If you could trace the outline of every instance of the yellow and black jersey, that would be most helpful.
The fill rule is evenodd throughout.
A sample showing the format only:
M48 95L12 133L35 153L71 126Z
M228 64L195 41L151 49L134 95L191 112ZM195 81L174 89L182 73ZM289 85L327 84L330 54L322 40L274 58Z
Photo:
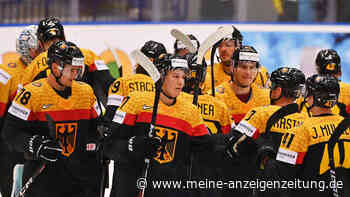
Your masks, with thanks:
M340 93L339 97L338 102L344 104L345 110L347 114L350 114L350 84L348 84L343 82L339 82L340 88Z
M268 122L271 116L279 110L282 106L274 105L264 106L256 107L250 110L235 128L238 131L256 140L262 134L266 132ZM282 136L286 136L289 130L293 128L301 125L307 116L306 114L302 113L294 113L281 118L275 123L274 123L270 130L274 142L278 146L280 143Z
M130 95L130 93L137 92L154 92L155 90L155 86L153 80L149 76L142 74L137 74L133 75L119 78L113 82L109 88L108 95L108 100L107 105L110 105L119 107L125 97Z
M270 103L269 94L269 90L265 89L262 89L253 84L251 87L251 94L249 99L247 103L241 101L236 95L231 86L231 82L229 81L228 81L217 87L216 88L216 98L224 102L226 105L231 115L232 120L234 120L235 124L238 124L248 111L255 107L267 105L271 104Z
M231 129L232 124L233 122L225 104L221 101L220 101L209 95L198 95L198 103L197 105L199 109L204 122L208 129L211 134L216 134L220 133L227 134ZM194 101L193 100L193 95L185 93L181 93L180 96L182 96L190 102Z
M50 73L50 69L48 69L47 60L47 51L43 52L36 57L28 66L23 74L22 82L23 86L31 82L42 78L46 78ZM86 67L85 69L89 72L93 72L97 71L108 70L108 68L105 64L104 61L100 59L97 55L90 50L84 49L80 49L84 56L84 63Z
M339 99L335 106L331 109L333 114L338 114L342 116L347 117L349 112L349 107L340 101L340 99ZM297 99L297 104L298 102L300 112L303 113L307 114L310 118L312 116L312 112L311 112L309 104L307 102L304 97L301 97ZM345 101L348 98L344 98Z
M344 118L339 115L335 115L327 114L327 115L311 117L306 119L303 124L288 131L285 136L286 136L281 142L277 156L277 160L294 165L303 165L301 174L302 176L311 177L322 175L326 173L330 169L327 144L333 132L338 125ZM346 169L350 169L350 157L348 153L350 150L350 129L348 128L340 137L334 149L334 162L336 168L341 167Z
M217 63L215 64L214 65L214 83L215 87L219 86L220 85L224 82L230 81L231 80L231 76L230 74L225 72L223 67L225 66L221 63ZM201 88L203 93L209 93L211 94L212 81L211 76L211 69L212 68L208 67L205 80L202 88Z
M268 71L267 71L266 67L262 66L260 66L259 71L257 74L256 80L254 81L255 85L256 85L261 88L268 88L269 86L270 85L266 83L268 83L269 75Z
M191 103L181 97L178 97L173 105L169 106L164 104L160 101L159 102L154 131L153 135L161 138L163 144L162 149L158 151L158 155L154 159L155 163L160 164L167 164L188 161L188 157L191 150L191 140L196 139L196 137L204 136L209 134L198 109ZM116 124L129 126L127 129L120 129L117 131L121 137L122 136L127 139L133 136L148 136L150 123L151 123L155 93L153 92L135 92L126 98L120 108L116 112L112 121Z
M90 50L86 49L80 49L84 56L85 71L82 80L92 86L96 95L105 102L107 96L108 88L114 80L110 74L108 66L105 64L103 60ZM36 57L27 67L24 72L21 82L24 85L36 80L47 77L51 72L47 64L47 52L43 52Z
M96 123L96 118L100 113L100 109L97 104L94 94L90 86L85 83L73 81L71 89L72 93L70 97L66 99L58 95L56 91L49 85L47 79L41 79L24 86L17 94L8 110L9 116L5 121L6 138L10 145L20 152L25 152L29 150L24 150L23 145L30 136L37 135L47 136L53 138L52 133L50 136L48 123L45 117L46 112L53 118L55 126L55 138L61 142L62 150L62 155L66 157L68 162L71 160L76 160L82 157L84 158L84 154L91 149L90 140L97 140Z
M20 80L24 69L25 69L26 66L19 58L14 61L10 62L9 63L8 61L6 65L0 65L0 93L1 91L0 98L0 130L2 127L1 120L4 116L9 103L10 103L14 96L15 96L16 92L19 87Z

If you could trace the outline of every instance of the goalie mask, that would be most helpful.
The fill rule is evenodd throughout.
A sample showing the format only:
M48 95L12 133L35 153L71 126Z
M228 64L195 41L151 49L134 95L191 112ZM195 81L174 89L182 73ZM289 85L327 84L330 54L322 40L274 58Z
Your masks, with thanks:
M339 95L340 89L340 87L337 79L334 77L330 75L319 75L317 74L310 77L306 80L306 97L313 96L313 103L311 107L316 106L322 107L325 108L331 108L337 103Z
M75 68L79 68L76 75L75 80L80 80L82 77L84 73L84 67L85 69L84 61L84 57L81 51L80 50L74 43L62 41L58 41L51 45L48 51L48 58L47 62L49 67L52 69L52 65L55 61L59 66L58 67L61 73L61 75L59 76L55 76L58 84L63 85L59 82L59 78L68 72L65 68L68 65L74 66Z
M33 25L32 25L25 27L16 40L16 51L21 55L21 59L27 64L29 64L33 59L31 55L29 54L29 50L32 49L37 50L39 47L37 36L37 26Z

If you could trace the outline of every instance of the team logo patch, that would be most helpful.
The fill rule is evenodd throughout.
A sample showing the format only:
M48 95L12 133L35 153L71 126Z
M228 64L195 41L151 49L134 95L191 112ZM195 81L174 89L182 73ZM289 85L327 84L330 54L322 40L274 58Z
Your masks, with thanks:
M16 63L8 63L8 67L11 68L16 68Z
M167 163L172 162L175 156L176 147L178 136L178 132L174 130L167 128L161 128L157 127L155 130L155 135L161 139L161 147L158 151L157 155L154 159L160 163L161 164Z
M62 149L62 150L61 154L68 157L74 152L76 144L76 138L78 126L77 123L57 123L56 126L56 137L60 142Z
M53 105L54 104L43 104L42 107L42 109L47 109Z
M224 87L217 87L216 90L217 93L223 94L224 92Z

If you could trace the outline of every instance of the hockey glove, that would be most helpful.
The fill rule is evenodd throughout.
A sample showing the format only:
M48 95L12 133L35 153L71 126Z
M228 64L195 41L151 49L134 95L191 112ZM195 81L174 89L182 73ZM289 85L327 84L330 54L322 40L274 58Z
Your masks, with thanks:
M59 159L58 158L62 151L61 147L56 140L52 140L44 136L34 135L28 140L27 144L29 152L32 153L34 160L41 160L49 162L55 162Z
M237 131L234 130L230 132L232 132L232 136L229 140L228 144L226 147L226 152L232 159L235 158L242 156L251 154L255 152L256 150L256 145L254 141L249 137Z
M275 159L275 158L277 154L274 144L271 138L263 136L262 136L256 141L257 143L257 160L256 158L257 165L259 169L264 170L266 163L271 159Z
M158 138L152 138L141 136L132 136L128 141L128 151L134 155L144 158L152 158L156 156L157 154L157 152L161 145L161 140Z

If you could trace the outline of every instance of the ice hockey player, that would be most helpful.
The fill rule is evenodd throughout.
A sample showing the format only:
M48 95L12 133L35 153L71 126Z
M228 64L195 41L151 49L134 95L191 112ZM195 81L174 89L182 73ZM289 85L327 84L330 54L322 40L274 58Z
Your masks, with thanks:
M341 61L340 57L337 52L333 49L324 49L320 51L319 51L316 57L315 63L316 67L317 73L323 75L331 75L337 78L338 79L340 79L342 74L341 65ZM340 89L340 93L337 104L332 108L333 113L343 115L341 116L347 117L350 112L350 85L339 80ZM311 116L310 108L308 107L307 102L305 99L301 104L301 111L306 112L308 112L309 116Z
M96 143L99 138L96 128L96 118L101 112L92 89L87 83L74 81L82 76L82 72L84 65L84 58L79 48L68 44L63 40L52 44L48 50L47 62L51 71L48 77L28 84L18 92L9 109L2 132L2 136L13 150L23 153L26 160L24 168L23 182L27 182L34 174L40 173L26 191L25 196L50 196L54 197L73 196L97 196L99 192L99 185L101 177L101 166L96 149ZM50 122L46 115L51 116L54 122Z
M161 81L155 86L159 88L160 95L159 104L156 116L155 127L150 133L150 124L153 112L155 92L136 92L123 102L122 106L115 113L112 124L112 134L109 141L104 145L107 150L106 154L113 158L119 160L118 166L120 174L117 182L117 196L135 196L139 194L135 184L137 179L144 176L143 171L145 168L144 158L150 159L150 164L147 175L148 186L145 192L145 196L189 196L189 190L177 189L160 189L152 188L152 181L159 180L189 180L190 176L189 170L191 153L197 151L205 151L209 144L209 133L205 125L198 109L193 103L179 96L185 84L185 78L188 71L188 65L187 61L177 56L167 54L160 59L155 65L161 74Z
M349 119L343 117L338 114L333 114L331 109L336 103L338 99L340 89L338 79L329 75L320 75L316 74L308 78L306 82L306 95L309 106L311 107L312 117L307 118L301 126L288 131L290 137L286 136L286 140L282 140L277 155L277 160L283 164L279 172L282 177L290 178L290 180L298 180L304 185L294 190L294 194L289 196L303 196L307 195L323 197L336 196L342 197L349 196L349 190L350 186L349 177L350 172L349 168L350 164L349 154L345 154L350 151L347 144L350 139ZM317 182L318 185L306 187L306 183Z
M154 83L147 73L140 65L136 65L136 75L127 76L119 78L113 82L109 89L108 99L106 111L106 115L104 118L104 124L112 120L114 115L116 111L121 105L123 100L127 98L131 93L136 92L155 92L155 87ZM142 46L141 51L143 53L149 58L153 61L159 58L159 55L166 54L166 50L163 44L151 40L148 41ZM110 195L112 197L116 196L116 184L117 179L113 178L113 182L112 189ZM114 166L113 177L116 177L117 177L119 172L117 166L119 161L114 161Z
M267 181L268 180L280 180L278 174L278 165L276 161L276 154L281 141L284 143L288 143L288 139L292 139L293 137L289 135L288 131L295 127L300 126L307 117L306 113L298 113L299 111L298 105L295 100L300 97L305 86L305 76L302 71L295 68L282 67L272 72L270 80L271 80L270 97L271 105L256 107L250 110L235 128L236 133L235 137L231 138L228 148L228 152L232 157L241 155L248 154L250 149L254 154L257 143L257 153L255 161L257 172L256 178ZM278 193L267 193L267 191L272 192L268 189L257 196L272 196L272 194L278 195ZM246 146L250 144L251 147ZM258 190L255 192L262 192Z
M24 85L36 80L47 77L50 71L47 64L47 49L55 42L59 40L66 40L63 26L58 18L52 17L47 17L39 22L37 34L40 46L46 51L35 58L32 63L28 65L23 74L22 84ZM85 58L84 61L85 66L83 76L81 80L87 83L93 87L95 94L100 101L105 104L107 99L108 89L110 85L114 80L110 74L108 67L105 64L103 60L90 50L86 49L81 49L82 52Z
M0 109L0 131L1 131L3 124L2 124L6 114L8 107L16 93L17 89L21 89L21 86L19 87L21 77L24 70L29 63L40 53L40 49L38 44L37 35L36 37L37 26L31 25L24 28L20 33L16 41L16 51L20 54L19 58L10 61L5 65L0 65ZM0 159L0 191L3 197L9 197L11 192L13 168L15 164L23 162L23 154L18 154L14 152L10 151L6 143L0 137L0 153L2 156Z

